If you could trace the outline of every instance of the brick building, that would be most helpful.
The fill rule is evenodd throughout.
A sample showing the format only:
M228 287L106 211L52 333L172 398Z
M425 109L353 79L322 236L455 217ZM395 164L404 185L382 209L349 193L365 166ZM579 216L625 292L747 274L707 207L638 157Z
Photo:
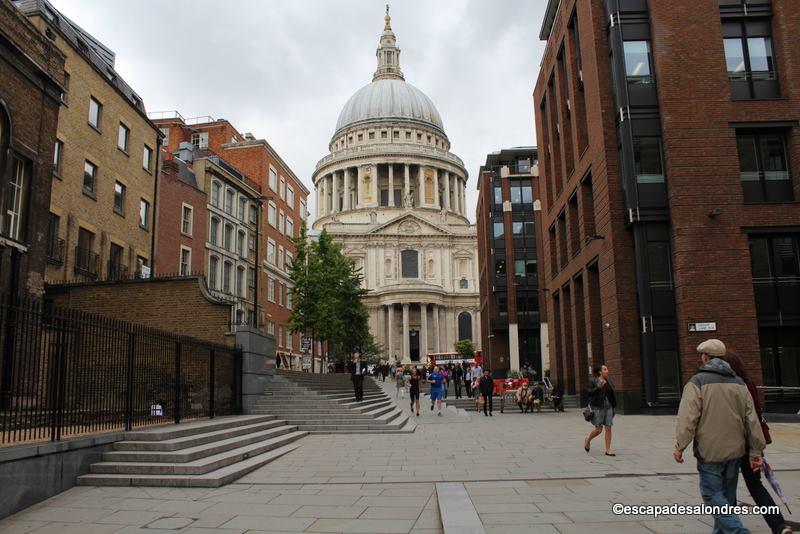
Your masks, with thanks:
M551 370L572 392L585 389L590 365L608 364L626 411L675 405L685 382L697 367L696 345L705 338L718 337L744 358L752 379L770 386L797 386L800 382L800 189L796 171L800 165L800 94L794 81L800 78L800 50L796 43L800 14L794 0L622 1L550 0L540 37L548 41L534 95L542 181L542 211L545 227L543 272L551 336ZM767 393L768 403L797 401L789 393Z
M542 347L546 346L547 326L540 305L537 259L537 244L540 240L540 211L537 156L536 147L515 147L488 154L485 164L480 169L478 181L478 200L476 209L480 287L480 313L483 354L488 366L495 372L506 370L518 371L525 363L536 372L536 376L542 377Z
M17 0L15 4L41 32L49 37L65 55L63 103L59 117L55 149L49 224L46 235L48 246L46 280L55 283L74 279L123 278L139 274L147 275L152 256L153 232L152 210L155 203L154 177L157 172L157 157L160 132L147 117L142 100L114 69L115 54L59 12L45 0Z
M260 220L260 241L261 275L258 282L259 298L264 313L258 324L264 325L267 332L275 336L278 353L287 356L300 354L300 336L289 332L287 325L291 309L291 283L288 264L294 256L294 246L290 239L299 235L301 224L306 220L308 190L268 142L249 133L242 134L227 120L208 117L185 118L176 112L150 114L164 134L164 146L168 152L176 152L184 142L199 150L209 150L219 155L258 185L264 198Z
M0 0L0 205L2 209L0 220L0 292L37 296L42 296L45 264L47 217L50 199L53 154L64 72L64 56L50 39L40 33L8 0Z

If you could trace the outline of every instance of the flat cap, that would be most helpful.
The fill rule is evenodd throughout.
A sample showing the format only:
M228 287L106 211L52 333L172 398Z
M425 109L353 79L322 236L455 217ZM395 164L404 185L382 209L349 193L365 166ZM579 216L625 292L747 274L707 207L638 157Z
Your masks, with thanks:
M696 349L698 353L704 353L710 356L714 357L718 357L725 356L726 352L726 348L723 342L717 339L709 339L699 344Z

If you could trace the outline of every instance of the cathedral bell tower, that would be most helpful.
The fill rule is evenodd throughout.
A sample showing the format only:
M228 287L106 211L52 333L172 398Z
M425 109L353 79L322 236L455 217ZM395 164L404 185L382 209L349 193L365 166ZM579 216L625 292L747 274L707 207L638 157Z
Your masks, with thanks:
M377 62L377 69L374 74L372 82L385 79L395 79L404 80L404 76L400 68L399 60L400 50L396 45L396 37L391 28L391 18L389 14L389 5L386 4L385 27L380 39L380 45L376 52Z

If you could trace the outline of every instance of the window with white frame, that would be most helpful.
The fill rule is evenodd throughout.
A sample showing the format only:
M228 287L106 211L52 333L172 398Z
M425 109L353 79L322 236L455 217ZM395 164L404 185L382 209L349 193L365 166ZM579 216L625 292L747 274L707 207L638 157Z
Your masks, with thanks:
M223 245L226 250L230 251L234 251L233 232L233 225L225 223L224 232L224 238Z
M286 202L291 210L295 210L295 201L294 190L291 186L287 184L286 195Z
M247 238L245 230L239 230L237 236L236 251L239 256L244 257L245 255L245 243Z
M99 130L102 111L102 104L93 97L90 97L89 105L88 122L91 126Z
M287 250L285 253L285 257L286 267L287 271L291 269L291 265L293 260L293 254Z
M152 164L153 150L148 146L144 144L143 153L142 167L148 172L152 172L152 167L151 169Z
M209 240L211 244L215 245L219 245L219 235L220 221L217 217L212 217L210 223L210 227Z
M271 226L276 227L277 221L276 222L277 214L277 208L274 203L270 202L268 206L268 222Z
M219 207L220 202L221 184L215 181L212 181L211 188L211 206Z
M300 202L299 215L302 220L306 220L306 214L307 208L306 201L301 199Z
M286 196L286 182L285 180L282 176L280 179L280 186L279 195L282 200L285 200Z
M276 280L269 276L268 281L268 299L269 301L274 303L275 301L275 281Z
M258 212L259 208L260 207L255 204L250 204L250 210L249 208L250 216L249 214L250 221L251 223L256 224L258 221Z
M279 232L283 233L284 231L285 216L283 211L281 210L280 209L278 220L278 227L277 227Z
M292 292L291 288L287 287L286 300L286 308L290 310L294 309L293 308L293 303Z
M276 342L279 347L283 345L283 326L279 325L278 328L278 333L276 337Z
M182 206L181 233L188 236L191 236L193 232L193 206L183 203Z
M247 201L244 196L240 196L238 202L238 211L237 215L240 221L245 222L245 219L247 211Z
M269 186L273 191L277 191L277 172L274 168L270 166L269 171Z
M274 336L275 332L275 324L273 321L269 321L267 325L267 333Z
M126 153L128 152L128 148L130 135L130 130L124 123L120 122L118 130L118 140L117 147L122 151Z
M285 223L285 232L287 236L294 237L294 229L293 220L289 217L287 215Z
M230 261L225 261L223 267L223 277L222 288L224 292L230 294L232 291L232 277L233 265Z
M283 270L284 268L284 259L285 259L283 246L279 246L278 249L278 264L279 269Z
M279 282L277 286L278 301L278 305L283 306L284 302L284 284Z
M209 261L209 265L208 284L209 288L214 289L218 289L218 273L219 261L218 257L214 256L210 256Z
M267 262L275 266L276 260L276 243L272 239L268 239L267 254Z
M231 189L226 189L224 210L227 214L233 214L233 208L235 197L235 192Z
M204 149L208 147L208 142L209 136L208 132L200 132L198 133L193 133L191 138L191 142L194 148L199 149Z
M181 246L180 252L180 256L179 269L180 275L185 276L190 274L191 268L191 255L192 251L189 247Z

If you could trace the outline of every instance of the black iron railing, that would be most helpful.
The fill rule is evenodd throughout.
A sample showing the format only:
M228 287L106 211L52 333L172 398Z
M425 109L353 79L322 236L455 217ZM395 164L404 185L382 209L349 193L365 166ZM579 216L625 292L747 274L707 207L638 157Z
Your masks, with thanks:
M107 280L123 280L128 279L129 275L129 271L128 267L117 262L109 260L107 263Z
M95 278L100 274L100 268L101 260L99 254L94 253L89 249L85 249L80 247L76 247L75 252L75 270L76 274L80 274L88 277Z
M96 433L124 430L197 418L241 413L241 352L233 347L211 344L146 327L83 312L56 307L38 300L2 296L0 307L0 446L61 439Z
M46 253L46 260L51 263L57 265L63 265L65 248L65 239L52 238L47 240Z

